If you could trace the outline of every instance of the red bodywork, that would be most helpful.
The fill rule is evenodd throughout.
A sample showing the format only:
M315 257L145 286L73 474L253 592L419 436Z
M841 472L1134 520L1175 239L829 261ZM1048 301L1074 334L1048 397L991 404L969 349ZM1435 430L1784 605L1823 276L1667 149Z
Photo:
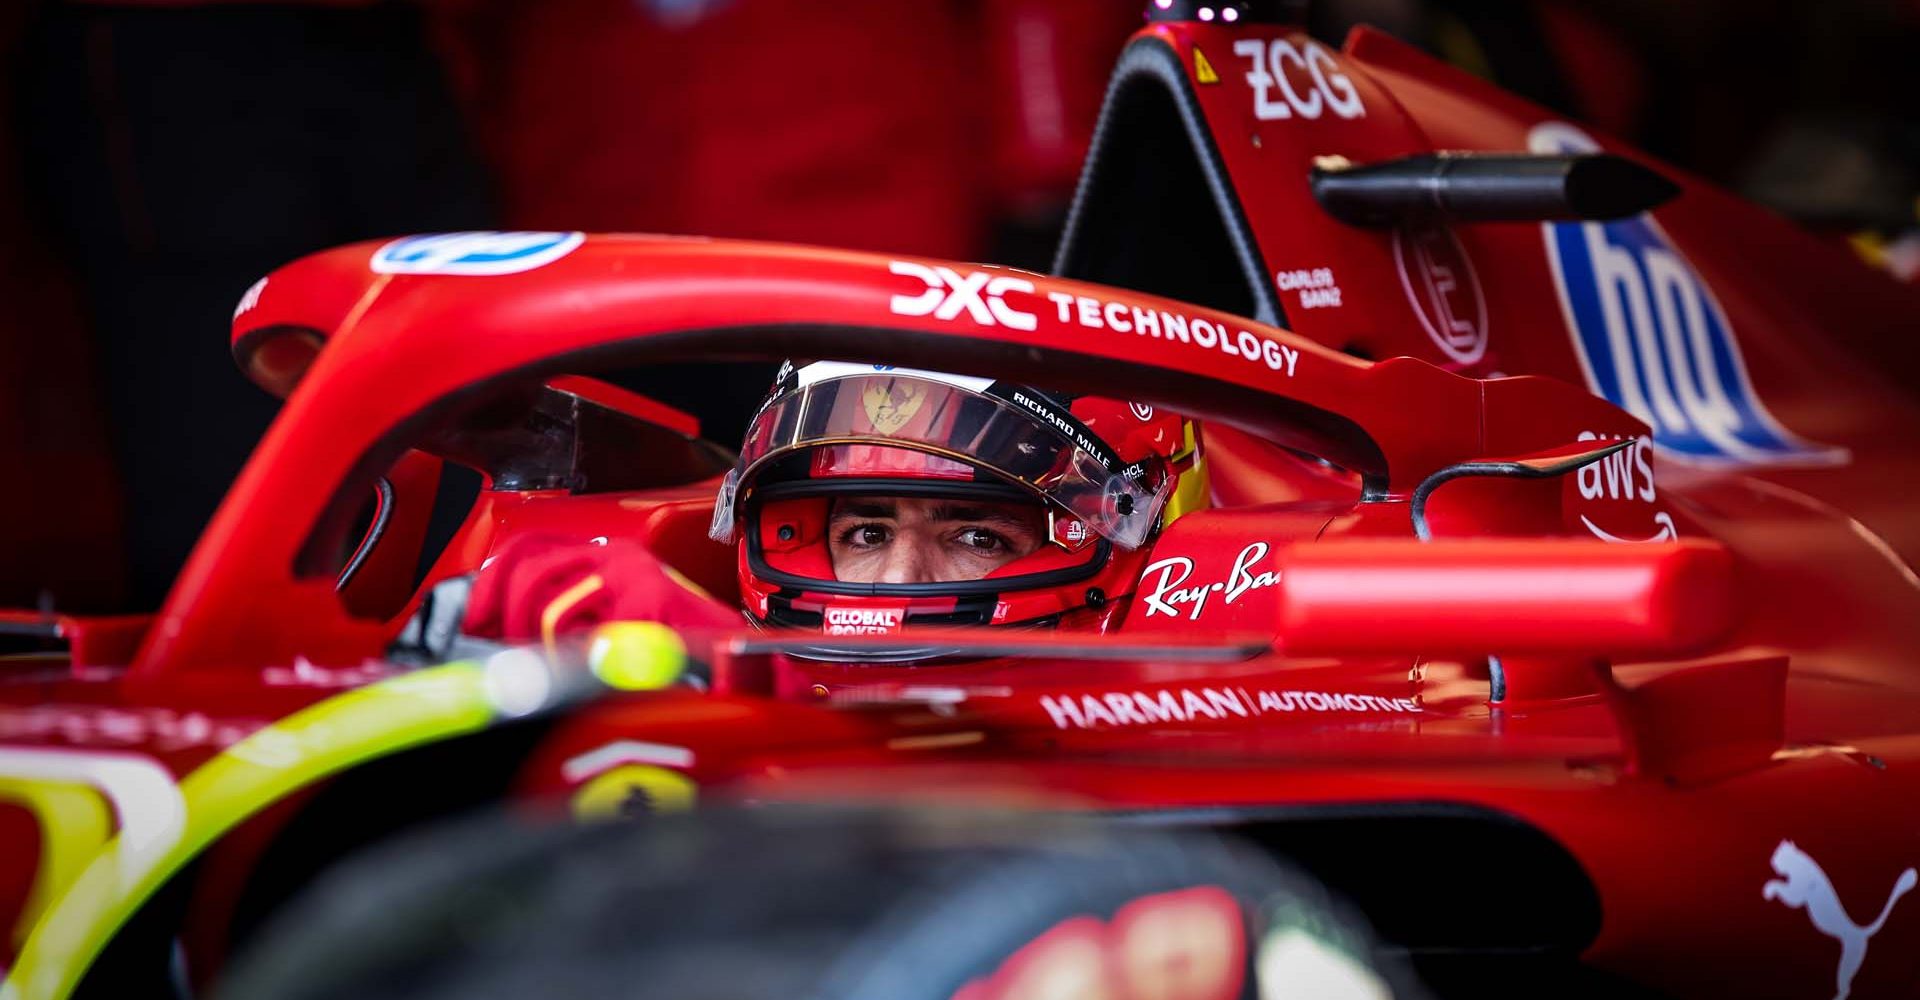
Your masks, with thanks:
M1920 550L1913 364L1890 350L1920 322L1920 297L1817 240L1694 180L1654 217L1737 343L1746 393L1804 446L1800 461L1695 460L1650 442L1648 423L1594 394L1550 223L1488 223L1401 234L1343 226L1318 208L1306 179L1317 156L1366 162L1436 150L1524 151L1545 113L1365 30L1336 54L1274 25L1156 24L1137 36L1127 58L1178 66L1240 212L1256 308L1287 327L1111 287L976 265L915 262L1010 278L994 303L1034 322L1022 331L998 308L909 316L894 304L929 290L882 255L662 237L592 236L535 268L488 275L371 271L380 244L348 246L286 265L250 294L233 326L242 367L289 399L152 623L79 623L71 670L22 676L0 692L10 706L72 706L75 722L6 734L16 744L99 746L98 707L202 715L241 732L389 668L376 664L416 602L405 586L439 472L417 435L468 387L709 358L835 358L1004 377L1161 406L1200 419L1215 505L1173 522L1108 634L1020 634L997 657L910 668L820 663L781 652L806 637L729 633L688 636L715 689L608 697L570 710L518 776L527 796L566 795L597 774L590 755L628 740L670 749L705 795L989 800L1102 810L1261 811L1319 805L1461 805L1495 811L1537 828L1573 855L1597 891L1602 922L1585 961L1674 995L1829 995L1839 946L1801 910L1762 895L1782 840L1816 860L1854 922L1870 921L1920 847L1920 583L1908 566ZM712 479L609 494L485 490L427 581L470 572L516 531L636 539L722 601L735 599L733 551L705 540ZM1412 493L1428 476L1456 463L1560 456L1625 438L1632 445L1581 472L1534 480L1458 479L1431 495L1432 544L1413 543ZM394 487L388 532L346 596L313 541L385 471ZM1907 995L1920 977L1920 901L1893 905L1850 986L1854 997ZM226 739L172 740L142 731L122 741L182 774ZM684 417L578 380L554 387L682 433ZM256 841L217 846L209 877L241 881ZM218 923L236 891L215 883L198 894L190 918ZM1488 653L1502 657L1506 698L1490 703ZM1489 893L1517 873L1485 869Z

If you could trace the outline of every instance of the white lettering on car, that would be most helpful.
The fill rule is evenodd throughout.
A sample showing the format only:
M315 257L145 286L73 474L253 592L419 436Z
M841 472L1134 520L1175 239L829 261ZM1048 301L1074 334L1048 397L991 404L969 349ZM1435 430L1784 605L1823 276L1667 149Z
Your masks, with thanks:
M199 712L147 707L121 707L86 705L44 704L35 706L0 708L0 740L57 738L70 744L85 746L128 747L143 745L156 752L169 753L187 749L225 750L267 726L268 720L216 718Z
M1193 317L1060 292L1049 292L1046 298L1055 305L1057 319L1062 323L1174 341L1219 351L1229 356L1264 365L1271 370L1293 376L1299 357L1299 350L1246 329L1235 330L1201 317Z
M1189 344L1253 363L1292 377L1300 357L1300 350L1248 329L1235 329L1208 319L1149 309L1127 303L1056 291L1045 293L1061 323ZM986 271L959 272L949 267L894 260L888 265L891 274L914 278L925 287L916 294L894 294L888 298L892 314L952 321L964 316L979 326L1003 326L1027 332L1037 329L1038 317L1007 302L1003 296L1010 292L1038 295L1032 282L1020 277ZM1332 294L1324 304L1338 305L1338 289L1315 288L1315 292Z
M1578 469L1577 478L1579 491L1584 499L1602 498L1651 502L1657 498L1646 439L1637 438L1625 449L1611 454L1599 461ZM1602 435L1587 430L1576 437L1577 441L1620 440L1620 435Z
M1415 699L1343 692L1261 689L1207 686L1039 696L1039 706L1056 729L1092 729L1255 718L1284 713L1345 713L1418 714L1424 710Z
M1244 77L1252 90L1255 117L1262 121L1290 119L1296 114L1305 119L1316 119L1329 110L1343 120L1365 116L1364 104L1350 78L1338 70L1338 65L1322 44L1309 40L1298 46L1285 38L1272 40L1242 39L1234 42L1233 53L1247 59L1250 67ZM1277 101L1272 94L1277 86L1283 99ZM1288 65L1298 68L1290 74Z
M1016 276L980 271L963 274L944 266L930 266L904 261L891 261L889 273L916 278L925 284L925 290L917 295L892 295L889 301L891 313L910 316L928 316L947 321L955 320L963 311L977 324L983 326L1003 325L1016 330L1031 331L1037 329L1037 316L1015 308L1004 301L1004 294L1015 291L1033 295L1035 287L1030 281Z
M1198 621L1211 593L1222 593L1224 604L1232 605L1249 591L1271 587L1279 582L1279 573L1271 571L1254 572L1253 567L1269 553L1268 543L1256 541L1243 548L1235 558L1225 581L1183 586L1194 571L1194 560L1185 556L1174 556L1149 564L1142 573L1143 581L1159 573L1151 591L1143 595L1147 618L1157 615L1180 616L1183 606L1189 606L1188 620Z
M1657 498L1651 459L1651 444L1644 438L1635 438L1628 447L1580 468L1576 474L1577 488L1584 501L1620 501L1652 504ZM1619 543L1671 541L1679 536L1672 516L1664 510L1655 510L1650 516L1655 528L1648 537L1626 537L1607 532L1584 513L1579 516L1582 524L1596 537L1604 541ZM1576 437L1577 441L1620 440L1621 435L1583 431Z
M1276 287L1282 292L1297 291L1299 305L1304 309L1327 308L1339 308L1342 304L1342 292L1336 281L1330 268L1299 269L1277 272L1275 276Z

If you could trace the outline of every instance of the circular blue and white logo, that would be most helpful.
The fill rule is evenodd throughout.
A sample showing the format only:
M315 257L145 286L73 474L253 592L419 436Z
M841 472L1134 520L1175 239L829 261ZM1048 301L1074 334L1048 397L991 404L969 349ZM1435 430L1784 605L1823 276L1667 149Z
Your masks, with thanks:
M585 240L582 232L510 232L478 231L411 236L399 239L378 248L368 264L375 273L489 276L523 272L554 262L580 245Z
M1768 411L1752 387L1730 323L1711 290L1648 213L1609 222L1552 222L1541 225L1564 312L1590 389L1649 425L1656 448L1665 455L1704 464L1828 464L1846 461L1846 450L1803 440L1784 428ZM1563 122L1545 122L1529 131L1529 148L1536 153L1573 154L1601 152L1599 144L1581 130Z

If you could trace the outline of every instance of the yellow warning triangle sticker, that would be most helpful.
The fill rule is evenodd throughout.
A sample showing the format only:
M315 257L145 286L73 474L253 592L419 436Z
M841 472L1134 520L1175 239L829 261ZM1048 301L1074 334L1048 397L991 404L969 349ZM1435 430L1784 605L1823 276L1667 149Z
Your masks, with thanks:
M1202 51L1196 45L1193 50L1195 79L1201 84L1219 84L1220 78Z

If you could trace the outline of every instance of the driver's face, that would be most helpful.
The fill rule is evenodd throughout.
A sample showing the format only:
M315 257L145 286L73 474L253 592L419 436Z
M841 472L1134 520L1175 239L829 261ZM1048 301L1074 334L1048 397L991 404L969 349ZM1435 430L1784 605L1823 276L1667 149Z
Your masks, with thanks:
M883 497L836 498L829 516L828 545L835 576L842 581L873 583L908 583L975 580L1036 549L1045 535L1045 513L1039 504Z

